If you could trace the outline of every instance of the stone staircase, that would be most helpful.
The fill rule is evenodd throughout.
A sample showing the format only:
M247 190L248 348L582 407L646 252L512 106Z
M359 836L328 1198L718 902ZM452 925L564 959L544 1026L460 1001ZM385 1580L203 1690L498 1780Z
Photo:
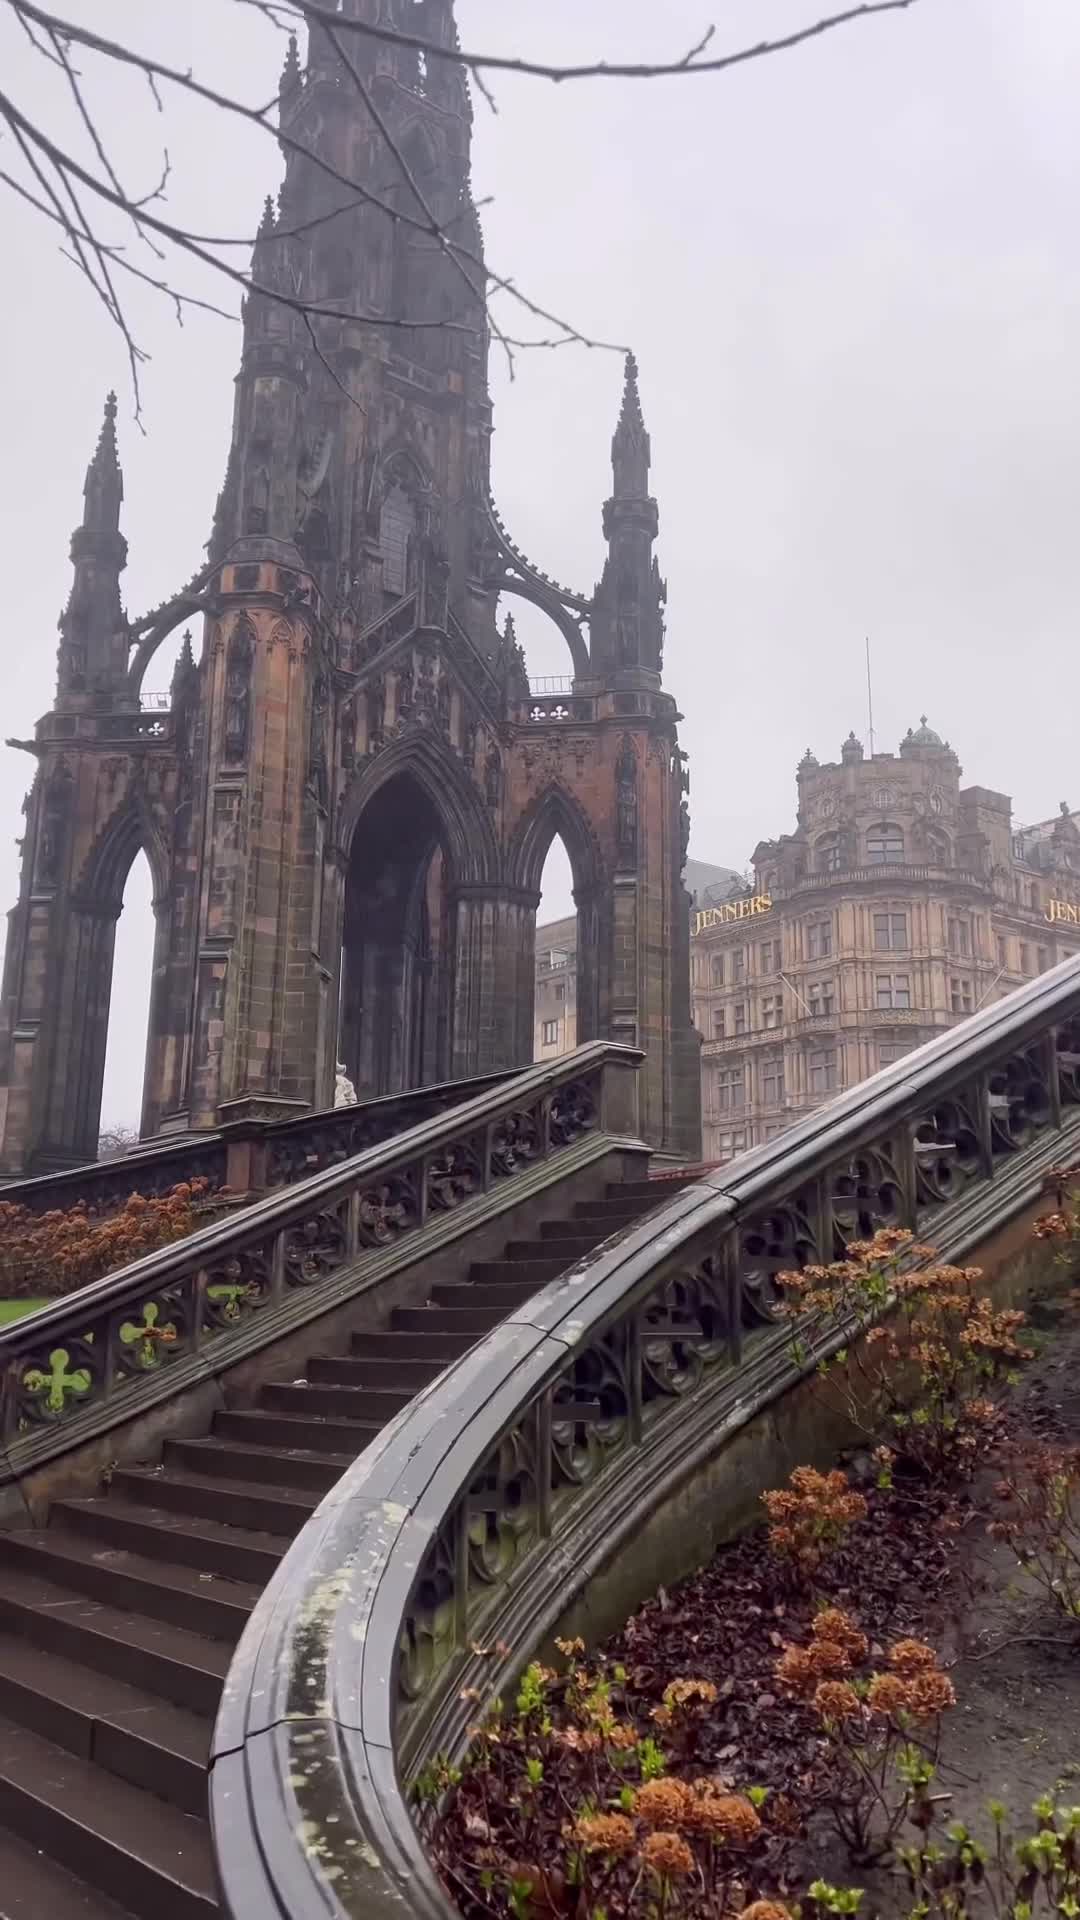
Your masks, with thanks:
M499 1320L609 1237L673 1195L677 1181L611 1184L604 1199L577 1203L569 1216L543 1224L536 1239L509 1241L500 1260L473 1263L467 1281L434 1285L427 1306L396 1310L386 1331L355 1333L350 1352L312 1352L302 1381L263 1385L255 1408L219 1411L207 1437L168 1440L161 1465L117 1469L99 1498L57 1500L45 1529L0 1532L0 1920L207 1920L218 1911L206 1816L206 1761L211 1728L232 1651L264 1584L325 1492L393 1415Z

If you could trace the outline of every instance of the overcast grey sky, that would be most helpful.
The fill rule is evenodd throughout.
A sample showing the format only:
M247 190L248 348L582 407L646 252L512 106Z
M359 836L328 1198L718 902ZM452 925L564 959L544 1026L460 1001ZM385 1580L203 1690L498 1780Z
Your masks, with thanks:
M807 745L832 758L850 727L865 731L864 634L873 638L877 747L892 747L923 710L958 749L968 780L1008 791L1023 822L1080 802L1075 753L1080 474L1078 163L1080 159L1080 7L1075 0L920 0L908 12L854 25L805 48L722 75L645 83L497 80L498 117L477 101L474 172L491 265L588 331L636 347L661 515L660 559L670 587L666 680L686 714L695 856L742 867L759 837L792 829L795 763ZM0 189L6 297L2 309L4 458L0 486L7 582L4 733L27 734L53 695L57 613L68 594L67 546L107 387L119 389L130 613L162 600L199 565L225 461L238 329L197 315L178 330L166 305L135 295L130 306L152 360L144 370L145 438L133 424L123 345L41 221ZM570 349L520 358L514 384L494 352L496 494L517 543L560 580L591 587L602 563L600 516L622 371L615 356ZM458 0L465 44L556 59L679 55L715 19L719 45L737 45L817 16L813 0ZM281 173L273 144L201 110L169 102L164 122L137 89L102 76L95 90L132 187L152 185L163 135L172 159L168 210L212 231L249 232ZM120 31L257 102L273 92L282 52L271 30L231 0L188 0L183 8L132 0L67 0L80 21ZM139 862L121 925L104 1119L138 1119L150 948L148 876ZM0 756L0 902L16 898L19 809L31 762L6 749ZM62 110L54 79L0 17L0 62L7 86L54 118ZM565 672L558 635L525 633L534 672ZM547 905L562 910L565 882L553 866ZM172 660L162 660L147 685L167 685Z

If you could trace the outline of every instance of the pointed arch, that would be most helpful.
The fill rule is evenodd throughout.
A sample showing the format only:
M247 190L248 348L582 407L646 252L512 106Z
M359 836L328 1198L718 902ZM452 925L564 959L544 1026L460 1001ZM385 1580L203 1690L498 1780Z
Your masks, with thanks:
M66 1138L88 1158L96 1152L110 1027L119 1015L130 1045L131 1007L115 1001L114 972L117 933L131 872L140 854L145 854L150 873L154 930L152 955L139 954L139 965L148 962L150 1010L143 1070L141 1132L153 1132L162 1101L154 1054L154 1036L160 1026L161 999L172 949L171 839L164 804L156 806L145 792L142 763L127 761L128 786L96 834L72 882L64 948L58 965L57 999L72 1011L67 1039L67 1078L62 1097L66 1110Z
M511 884L539 897L545 860L556 835L562 838L571 864L576 898L593 897L600 887L604 876L602 857L588 818L578 801L561 782L554 780L531 802L519 821L508 853L507 876Z
M465 776L458 758L441 736L418 730L390 743L351 780L344 793L337 836L342 859L348 861L360 818L378 791L398 775L408 773L429 797L443 830L454 881L458 884L496 884L499 873L499 858L491 815L475 785Z
M170 851L167 839L144 794L130 785L121 802L98 831L76 877L73 891L84 900L120 904L128 875L139 853L145 852L150 867L155 905L168 897L170 881Z

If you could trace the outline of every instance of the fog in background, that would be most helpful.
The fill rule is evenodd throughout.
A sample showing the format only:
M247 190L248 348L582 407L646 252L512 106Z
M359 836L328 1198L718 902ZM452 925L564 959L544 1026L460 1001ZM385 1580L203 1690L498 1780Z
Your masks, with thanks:
M1080 803L1076 773L1080 262L1076 222L1080 9L1070 0L921 0L907 12L853 25L806 47L712 78L565 84L496 77L497 117L476 97L474 173L491 266L589 333L636 348L661 516L660 560L670 588L665 681L685 712L695 857L743 868L758 838L794 828L794 766L806 747L833 759L850 728L866 735L864 636L872 637L877 748L891 750L923 711L958 750L967 780L1009 791L1024 823ZM119 390L129 614L165 599L199 567L226 461L239 327L190 313L179 330L166 302L128 287L131 318L152 359L143 370L145 436L134 426L124 345L42 220L0 187L4 275L0 496L6 576L2 732L25 737L53 699L57 616L69 589L68 546L107 388ZM622 379L617 356L570 347L519 357L514 381L493 348L495 493L514 539L546 572L588 591L602 566L601 512ZM557 60L679 56L715 18L718 47L750 42L816 16L808 0L458 0L463 45ZM167 94L164 119L138 83L101 72L93 91L129 189L153 186L163 139L172 161L166 212L210 233L250 234L282 171L272 140ZM284 45L255 14L223 0L148 7L145 0L67 0L80 22L120 34L256 103L274 94ZM138 860L120 926L103 1122L138 1124L151 952L148 868ZM8 91L68 128L61 84L2 17L0 61ZM20 804L34 769L26 755L0 750L0 905L15 901ZM533 673L568 672L561 637L523 614L521 628ZM552 852L543 912L568 910L566 859ZM174 644L150 668L147 689L168 687ZM175 267L186 286L212 291L194 268ZM515 333L525 316L500 306Z

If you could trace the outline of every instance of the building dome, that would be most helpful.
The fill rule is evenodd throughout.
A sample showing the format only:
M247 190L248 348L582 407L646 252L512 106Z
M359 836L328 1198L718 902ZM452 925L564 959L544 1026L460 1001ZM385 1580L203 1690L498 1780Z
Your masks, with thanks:
M843 763L848 764L860 762L864 759L864 750L862 742L858 739L852 730L841 749L841 758Z
M805 771L809 772L819 769L820 763L808 745L804 755L799 763L799 772Z
M901 744L901 750L906 747L943 750L945 745L939 734L927 724L927 715L922 715L918 729L914 731L910 729Z

